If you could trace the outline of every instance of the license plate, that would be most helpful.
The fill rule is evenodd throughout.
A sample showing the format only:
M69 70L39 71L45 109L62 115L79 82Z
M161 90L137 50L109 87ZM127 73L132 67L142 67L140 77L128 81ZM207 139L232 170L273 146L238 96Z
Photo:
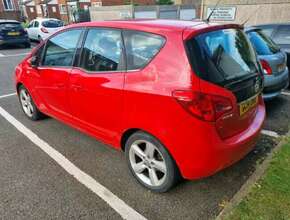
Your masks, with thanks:
M258 95L257 95L253 97L248 99L249 100L244 101L239 104L240 116L242 116L251 109L255 106L257 105L258 101Z
M21 33L17 32L8 32L7 35L12 36L17 36Z

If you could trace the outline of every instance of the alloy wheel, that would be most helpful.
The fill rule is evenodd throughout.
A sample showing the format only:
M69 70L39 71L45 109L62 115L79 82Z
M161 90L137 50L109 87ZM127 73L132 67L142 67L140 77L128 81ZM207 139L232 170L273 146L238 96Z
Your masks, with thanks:
M156 146L152 143L148 141L142 140L136 140L131 146L129 152L129 160L133 171L139 179L144 183L150 186L157 187L163 184L166 179L167 174L167 170L166 165L164 158L161 153Z
M34 112L34 108L32 102L30 94L26 91L28 90L22 89L20 92L20 99L22 107L26 115L31 118L32 117Z

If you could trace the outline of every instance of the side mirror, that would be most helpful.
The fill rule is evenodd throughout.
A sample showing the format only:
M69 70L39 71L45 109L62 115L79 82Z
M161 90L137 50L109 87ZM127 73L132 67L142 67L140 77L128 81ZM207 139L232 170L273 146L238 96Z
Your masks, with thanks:
M33 56L31 57L29 62L30 62L31 67L36 68L38 67L38 57L37 56Z

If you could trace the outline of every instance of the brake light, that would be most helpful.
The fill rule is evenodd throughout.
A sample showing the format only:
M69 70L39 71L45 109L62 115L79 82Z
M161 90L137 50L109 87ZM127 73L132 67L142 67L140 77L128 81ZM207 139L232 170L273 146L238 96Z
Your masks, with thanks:
M44 33L49 33L47 29L43 27L42 26L41 31Z
M215 121L219 118L225 114L230 112L233 110L233 106L231 100L225 97L214 95L207 94L199 92L194 92L187 90L175 90L172 95L175 99L190 113L194 116L200 119L207 121Z
M269 64L266 60L260 60L263 70L264 74L266 74L271 75L272 73L272 69Z

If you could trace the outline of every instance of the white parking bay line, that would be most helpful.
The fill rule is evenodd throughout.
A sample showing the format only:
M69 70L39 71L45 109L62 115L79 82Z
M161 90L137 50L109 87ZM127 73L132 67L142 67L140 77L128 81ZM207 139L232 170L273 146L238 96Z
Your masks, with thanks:
M285 95L290 96L290 92L283 91L281 94Z
M24 135L32 142L42 150L64 169L81 183L85 186L92 191L106 202L124 219L133 220L145 220L147 219L129 206L122 200L120 199L110 191L99 183L94 179L90 176L81 170L60 153L49 145L48 143L41 139L34 133L11 115L7 111L0 107L0 115L1 115L18 130Z
M0 58L13 57L19 56L23 56L28 54L30 53L20 53L18 54L7 54L9 55L2 54L1 53Z
M0 57L4 57L5 55L1 53L0 52Z
M262 130L261 133L268 136L276 138L280 137L281 136L277 133L273 131L266 130Z
M0 99L8 97L17 95L17 93L12 93L10 94L2 95L1 94Z

